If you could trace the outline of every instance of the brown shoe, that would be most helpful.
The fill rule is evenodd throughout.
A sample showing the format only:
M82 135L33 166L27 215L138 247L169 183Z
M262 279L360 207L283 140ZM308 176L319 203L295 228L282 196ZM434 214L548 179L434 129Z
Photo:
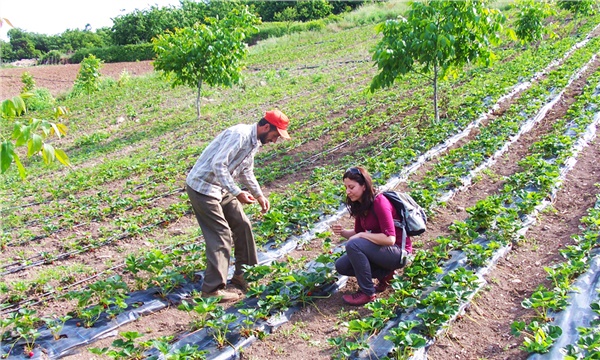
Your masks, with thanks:
M245 279L243 275L244 274L242 274L233 275L231 279L231 283L239 288L244 292L248 292L247 291L249 287L248 283Z
M203 291L202 292L201 298L216 297L220 297L219 301L220 303L236 301L240 299L240 295L232 291L229 291L222 289L208 293Z

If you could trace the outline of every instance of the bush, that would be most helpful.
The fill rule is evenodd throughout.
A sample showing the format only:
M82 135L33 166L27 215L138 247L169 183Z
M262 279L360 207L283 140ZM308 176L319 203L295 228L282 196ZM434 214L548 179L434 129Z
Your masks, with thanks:
M267 39L273 37L279 37L293 33L307 31L316 31L324 29L328 23L339 21L340 17L336 15L329 15L326 19L322 19L305 22L272 22L260 24L258 33L248 36L248 43L252 45L256 44L258 41Z
M62 55L58 50L52 50L47 53L43 55L42 56L39 60L39 63L47 65L53 65L60 64L63 57L63 53Z
M56 101L48 89L44 88L36 88L29 92L34 96L24 98L24 101L28 110L31 111L37 111L51 109L55 106Z
M34 90L36 86L35 81L33 77L29 72L26 71L22 73L21 78L22 83L24 84L21 90L21 94L22 93L30 92Z
M113 46L101 48L89 48L78 50L71 56L70 61L72 63L80 63L83 59L89 55L92 55L106 63L123 62L131 62L149 60L155 59L155 55L152 44L149 43L145 44L117 46Z

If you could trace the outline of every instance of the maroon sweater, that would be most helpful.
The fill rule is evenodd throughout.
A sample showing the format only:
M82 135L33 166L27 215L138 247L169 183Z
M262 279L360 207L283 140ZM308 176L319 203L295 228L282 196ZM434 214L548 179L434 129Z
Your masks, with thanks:
M401 231L396 231L393 220L394 219L400 219L395 209L387 198L381 194L377 194L375 197L372 208L366 216L357 216L355 219L354 229L356 233L362 232L383 233L388 236L396 236L396 245L401 246L402 242L402 235ZM410 253L412 253L412 243L410 237L407 236L405 249Z

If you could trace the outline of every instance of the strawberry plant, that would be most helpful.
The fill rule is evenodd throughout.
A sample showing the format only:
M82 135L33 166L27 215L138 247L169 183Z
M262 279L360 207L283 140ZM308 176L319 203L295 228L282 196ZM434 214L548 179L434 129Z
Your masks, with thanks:
M540 321L547 322L550 320L548 313L549 310L555 310L555 311L563 309L566 305L566 293L563 293L562 296L557 296L556 292L548 291L544 286L540 286L531 296L531 297L522 301L522 306L527 309L533 309L536 311L537 317Z
M216 297L203 298L198 296L194 296L192 304L184 300L182 302L178 307L178 309L185 311L189 314L192 319L191 324L191 330L201 329L207 325L207 321L221 308L218 304L218 298Z
M106 355L111 358L117 360L140 360L145 358L144 353L151 346L151 341L146 341L136 344L134 341L144 335L137 332L121 332L119 335L123 338L121 339L117 339L113 341L111 345L114 349L106 347L101 349L97 348L90 348L89 351L98 355Z
M71 318L71 316L67 315L59 317L55 315L56 316L42 318L47 328L49 329L55 340L59 340L61 337L61 332L64 326L65 322Z
M217 343L218 347L221 348L228 342L227 336L231 330L229 327L237 319L235 315L231 313L225 313L221 306L214 310L214 317L206 321L206 325L211 331L213 337Z
M408 359L413 355L415 350L426 346L426 339L419 334L412 331L415 327L419 325L420 321L407 321L405 322L401 322L398 326L391 329L389 334L384 337L385 339L394 343L393 355L393 359L402 360Z
M170 346L169 342L172 340L173 336L169 336L167 337L162 337L151 342L152 346L156 349L161 353L162 357L156 356L151 356L147 358L150 360L156 360L160 359L171 360L202 360L206 359L207 351L203 350L199 350L197 346L186 344L180 348L174 349Z
M41 335L37 327L42 319L36 316L36 311L31 309L21 308L18 312L18 316L15 317L14 326L14 330L18 336L17 340L22 340L25 342L24 349L25 353L28 354L33 351L35 344L37 338Z
M530 353L546 353L552 345L555 340L563 333L560 327L534 321L527 325L523 322L518 321L511 324L511 333L516 336L520 336L522 332L527 334L521 348L522 349Z
M242 327L240 330L241 335L245 337L250 337L251 335L255 335L259 337L261 336L261 332L257 331L255 327L256 320L262 315L259 309L253 308L245 308L239 309L239 313L241 313L245 317L242 323Z
M596 315L595 319L592 320L589 327L578 327L577 329L579 336L576 344L569 344L564 349L565 359L569 360L584 359L592 359L596 357L600 354L600 332L598 326L600 323L600 302L596 301L590 304L591 309Z

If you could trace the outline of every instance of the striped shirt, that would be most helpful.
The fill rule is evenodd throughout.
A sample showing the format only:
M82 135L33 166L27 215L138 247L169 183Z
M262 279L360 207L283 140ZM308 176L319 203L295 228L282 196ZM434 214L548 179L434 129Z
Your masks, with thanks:
M204 150L189 173L186 180L187 185L199 193L221 200L224 193L229 192L235 196L241 193L241 188L237 185L236 180L247 187L251 194L256 198L263 195L253 171L254 165L254 157L261 145L257 137L257 124L238 124L225 130L216 137Z

